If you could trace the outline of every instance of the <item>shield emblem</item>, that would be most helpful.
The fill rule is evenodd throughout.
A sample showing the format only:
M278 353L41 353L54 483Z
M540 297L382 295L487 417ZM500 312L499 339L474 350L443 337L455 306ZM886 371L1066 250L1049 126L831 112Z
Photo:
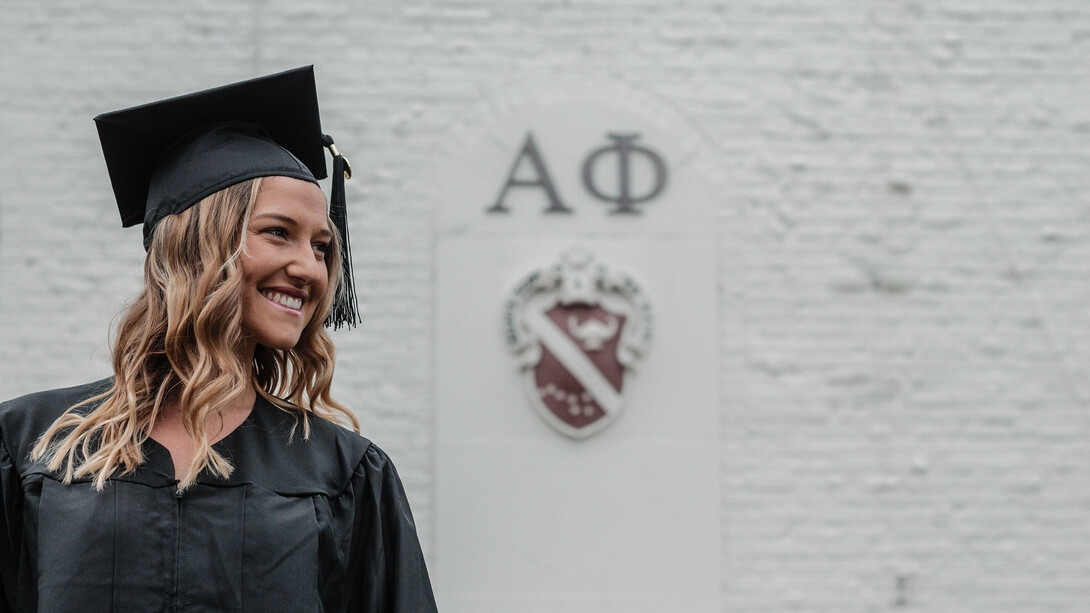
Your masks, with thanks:
M573 438L584 438L600 431L618 418L625 407L626 384L650 339L650 308L637 284L629 276L613 273L583 250L574 250L567 253L556 266L529 274L519 285L507 304L508 341L523 367L525 386L531 403L545 421L561 432Z

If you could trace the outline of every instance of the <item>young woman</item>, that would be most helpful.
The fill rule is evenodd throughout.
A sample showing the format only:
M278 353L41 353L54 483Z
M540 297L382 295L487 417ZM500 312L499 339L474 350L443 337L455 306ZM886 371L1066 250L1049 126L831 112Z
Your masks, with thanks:
M371 442L334 422L347 422L358 432L357 419L329 396L335 350L323 324L355 323L354 308L346 287L342 172L344 162L334 148L334 198L330 215L316 179L325 176L324 152L311 69L306 68L96 117L124 224L145 223L145 288L121 319L113 354L113 377L95 383L29 395L0 405L0 611L271 611L426 612L436 608L405 492L390 459Z

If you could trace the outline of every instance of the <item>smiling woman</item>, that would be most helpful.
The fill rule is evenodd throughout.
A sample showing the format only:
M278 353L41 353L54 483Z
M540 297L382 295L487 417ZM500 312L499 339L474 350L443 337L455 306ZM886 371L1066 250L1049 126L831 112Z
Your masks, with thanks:
M145 289L122 315L113 353L113 377L92 384L32 394L0 405L0 611L265 611L428 612L436 606L405 492L389 456L361 435L354 415L330 396L335 351L325 325L356 324L340 178L345 162L334 148L334 194L330 214L317 180L325 176L324 147L333 141L320 132L312 69L305 68L96 117L124 225L144 224Z

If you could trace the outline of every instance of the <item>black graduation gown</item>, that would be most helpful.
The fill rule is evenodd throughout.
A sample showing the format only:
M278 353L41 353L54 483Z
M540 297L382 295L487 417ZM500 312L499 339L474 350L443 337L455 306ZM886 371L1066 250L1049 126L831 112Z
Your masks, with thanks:
M169 450L150 440L145 446L146 461L133 474L116 476L98 493L86 481L65 485L27 456L40 434L68 407L105 389L108 380L77 387L36 393L0 405L0 613L34 611L55 613L123 611L132 613L179 611L417 613L437 610L405 492L391 460L369 441L321 418L313 418L309 440L303 440L301 427L289 438L295 418L259 397L246 422L214 446L236 466L227 480L202 475L190 489L178 493Z

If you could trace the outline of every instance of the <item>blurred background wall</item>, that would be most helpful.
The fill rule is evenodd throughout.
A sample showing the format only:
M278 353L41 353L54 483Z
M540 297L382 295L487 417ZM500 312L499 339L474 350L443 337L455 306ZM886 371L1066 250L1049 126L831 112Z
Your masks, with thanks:
M302 65L315 63L324 124L352 162L356 176L348 183L355 261L365 321L355 332L338 332L337 397L357 411L367 434L394 456L405 481L446 610L487 610L488 594L464 594L445 569L498 561L435 559L443 541L437 445L444 401L436 384L437 214L452 150L531 89L548 95L623 96L651 125L659 113L700 141L688 149L708 186L716 243L713 284L718 324L706 332L715 348L717 457L707 478L717 511L712 570L677 559L715 598L702 611L1083 611L1090 586L1090 325L1089 105L1090 5L1076 0L702 1L200 1L175 3L5 0L0 8L0 398L82 382L107 375L109 322L138 288L143 254L138 229L121 230L91 119L102 112ZM646 610L642 595L569 593L544 580L538 591L519 594L524 611ZM494 198L529 126L513 125L487 178ZM570 449L584 449L619 436L613 428ZM483 351L504 351L500 321ZM644 389L669 383L643 371ZM668 533L680 527L664 521L644 528ZM532 570L536 557L529 550L517 563ZM540 254L544 266L558 255L552 247ZM687 505L673 496L662 507Z

